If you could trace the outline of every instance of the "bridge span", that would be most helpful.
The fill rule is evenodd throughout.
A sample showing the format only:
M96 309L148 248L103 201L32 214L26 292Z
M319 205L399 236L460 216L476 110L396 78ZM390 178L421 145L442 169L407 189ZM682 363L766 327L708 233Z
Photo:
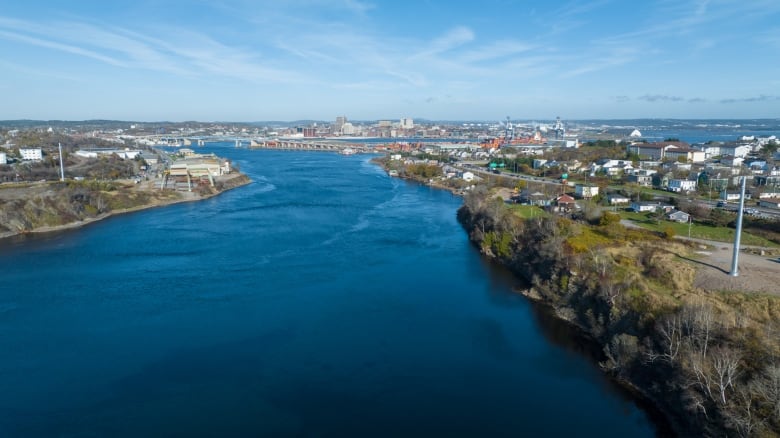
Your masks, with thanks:
M344 154L363 153L368 153L375 152L374 148L360 143L333 142L323 141L295 140L273 139L257 141L252 140L249 146L250 149L267 149L290 150L322 151L337 152Z

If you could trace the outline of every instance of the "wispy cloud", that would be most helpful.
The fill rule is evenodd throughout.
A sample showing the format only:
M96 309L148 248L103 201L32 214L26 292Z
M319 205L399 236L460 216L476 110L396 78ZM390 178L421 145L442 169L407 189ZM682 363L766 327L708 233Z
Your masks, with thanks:
M742 103L765 102L780 101L780 96L776 95L761 95L757 96L738 98L729 98L720 100L720 103L727 104Z
M267 80L286 82L293 81L300 77L299 73L268 67L258 60L253 52L220 43L205 35L182 29L176 29L175 36L168 39L150 37L121 28L105 28L79 21L45 23L41 24L8 19L0 17L0 38L24 44L40 47L95 60L112 66L127 69L144 69L188 76L198 75L200 70L222 76L256 81Z
M647 94L637 97L638 100L649 102L680 102L685 100L684 98L679 96L665 95L658 94L652 95Z
M473 41L475 36L473 31L467 27L463 26L459 26L452 29L443 35L430 42L425 49L411 56L409 60L417 60L426 58L443 53Z

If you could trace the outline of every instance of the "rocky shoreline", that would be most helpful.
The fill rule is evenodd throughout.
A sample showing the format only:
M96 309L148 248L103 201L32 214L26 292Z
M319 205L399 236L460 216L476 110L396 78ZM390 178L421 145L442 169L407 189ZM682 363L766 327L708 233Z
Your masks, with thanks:
M486 193L468 193L457 216L472 241L485 256L505 266L529 285L521 293L573 328L597 348L599 365L609 377L661 413L669 429L663 435L696 436L778 436L780 416L774 408L780 405L780 394L769 391L780 381L780 366L775 359L780 348L773 335L780 312L780 301L775 296L741 291L706 290L696 287L694 281L698 266L690 260L692 249L683 242L672 241L646 231L627 229L606 219L595 225L552 217L524 220L514 215Z
M252 183L251 179L243 173L236 173L220 179L220 188L209 192L177 192L175 197L148 197L147 202L125 208L112 209L92 216L88 216L54 225L42 225L21 229L4 231L0 232L0 240L27 234L35 234L55 232L78 228L118 215L181 203L190 202L195 202L211 198L225 192ZM4 209L15 207L6 200L0 206L0 214L8 216ZM148 188L144 189L138 188L136 192L154 193L153 189Z

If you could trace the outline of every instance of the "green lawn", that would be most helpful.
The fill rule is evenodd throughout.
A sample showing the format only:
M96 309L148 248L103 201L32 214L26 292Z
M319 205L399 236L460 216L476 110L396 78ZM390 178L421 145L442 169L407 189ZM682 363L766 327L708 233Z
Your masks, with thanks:
M515 214L521 217L526 219L535 217L548 216L549 214L539 207L537 206L524 205L514 204L507 205L511 211Z
M686 237L689 235L689 223L678 223L665 220L656 221L648 217L648 213L640 213L624 211L620 213L622 219L627 219L644 228L660 232L670 227L675 231L675 235ZM735 230L727 227L716 227L694 222L690 227L690 237L695 238L723 242L734 242ZM743 231L741 239L741 244L754 246L777 247L778 245L770 241Z

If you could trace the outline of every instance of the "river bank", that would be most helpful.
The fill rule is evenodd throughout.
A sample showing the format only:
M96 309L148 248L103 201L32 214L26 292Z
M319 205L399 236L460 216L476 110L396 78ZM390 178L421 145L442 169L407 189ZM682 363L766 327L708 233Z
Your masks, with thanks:
M551 302L545 299L529 282L528 287L517 289L518 293L528 299L537 309L538 317L539 321L546 320L554 320L571 328L567 332L566 339L558 339L557 342L568 345L579 342L578 353L597 363L604 360L605 356L602 350L604 346L588 329L565 315ZM660 436L685 436L687 428L680 419L676 418L676 413L658 399L630 380L607 374L611 381L632 398L645 410L656 425ZM448 191L455 195L463 196L469 193L461 188L439 183L431 178L427 178L416 173L396 170L391 176L414 182L423 185ZM525 281L530 281L527 277L520 275L509 265L499 260L499 264L510 269L515 277ZM375 160L374 162L390 174L390 169L386 160ZM469 223L460 220L462 226L470 235ZM492 254L488 254L489 259L497 259Z
M54 232L82 227L113 216L186 202L194 202L210 198L232 189L251 183L251 179L247 175L237 172L217 178L218 184L212 188L186 192L160 191L150 181L139 184L120 181L110 186L87 183L63 183L57 182L28 184L18 187L8 186L0 188L0 218L5 230L0 231L0 240L26 234Z
M526 296L549 307L557 317L575 326L604 350L600 367L616 380L652 401L670 420L679 436L704 435L748 436L760 432L768 436L777 436L779 416L772 408L780 398L766 391L780 377L775 356L780 346L773 335L780 310L780 300L766 293L724 289L728 284L722 280L719 287L704 289L695 281L701 268L696 252L699 246L669 240L644 230L628 229L604 219L596 226L555 217L525 220L516 216L486 193L467 195L458 216L473 242L483 254L505 266L527 282Z

